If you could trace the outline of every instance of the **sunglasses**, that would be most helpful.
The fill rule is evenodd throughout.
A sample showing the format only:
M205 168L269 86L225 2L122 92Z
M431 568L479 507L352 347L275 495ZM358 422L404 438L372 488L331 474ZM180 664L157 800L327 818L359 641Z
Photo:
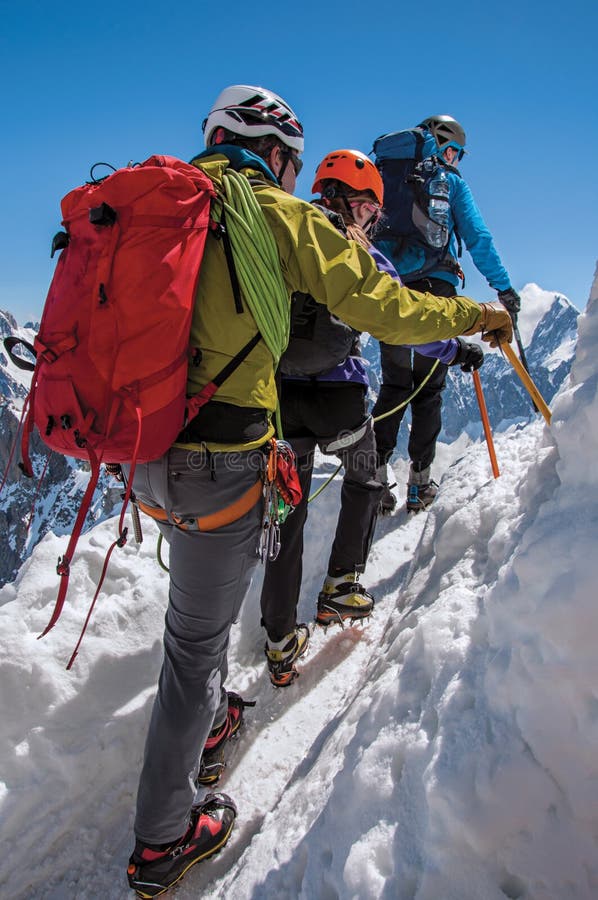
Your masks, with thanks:
M299 175L303 167L303 160L298 157L293 151L281 151L284 160L291 163L295 172L295 176Z
M349 205L352 209L357 206L364 206L367 210L373 214L382 212L380 206L375 202L368 199L359 199L355 200L349 201Z
M450 142L441 149L445 150L450 147L459 152L457 157L460 162L465 153L465 149L460 145L455 142Z

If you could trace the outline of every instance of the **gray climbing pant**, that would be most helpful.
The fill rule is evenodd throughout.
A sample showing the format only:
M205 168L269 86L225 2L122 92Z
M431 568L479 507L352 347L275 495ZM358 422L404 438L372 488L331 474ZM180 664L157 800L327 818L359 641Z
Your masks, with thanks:
M135 834L144 843L159 844L177 840L187 829L201 753L210 730L225 721L228 703L225 688L229 634L247 592L257 560L257 546L260 534L262 505L259 501L236 521L210 531L200 531L196 521L230 506L260 481L264 458L263 451L209 454L173 448L162 459L137 466L133 487L137 500L162 512L158 526L169 545L170 584L164 636L164 657L146 741L143 766L138 790Z

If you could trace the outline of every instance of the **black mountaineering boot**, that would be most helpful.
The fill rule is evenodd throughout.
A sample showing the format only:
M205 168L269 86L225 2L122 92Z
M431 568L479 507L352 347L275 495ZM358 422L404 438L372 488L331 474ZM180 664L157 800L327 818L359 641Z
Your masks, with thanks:
M380 497L378 513L382 516L388 516L395 510L397 503L396 495L392 492L392 488L396 487L396 480L393 484L389 484L388 479L387 464L381 464L376 471L376 480L382 484L382 491Z

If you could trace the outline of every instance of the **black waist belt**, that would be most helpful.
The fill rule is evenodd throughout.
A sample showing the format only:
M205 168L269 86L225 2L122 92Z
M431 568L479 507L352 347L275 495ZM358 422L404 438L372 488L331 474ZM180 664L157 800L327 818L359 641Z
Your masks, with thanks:
M265 436L270 428L267 411L262 408L242 407L227 403L212 400L202 407L198 413L179 434L177 438L177 443L195 443L208 442L228 444L241 444L256 441Z

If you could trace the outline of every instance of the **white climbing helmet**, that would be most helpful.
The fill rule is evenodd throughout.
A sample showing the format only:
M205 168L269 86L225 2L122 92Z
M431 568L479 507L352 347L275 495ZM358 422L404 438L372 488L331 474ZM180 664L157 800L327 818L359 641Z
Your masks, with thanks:
M214 133L221 127L235 134L250 138L259 137L272 134L287 146L301 153L304 147L303 129L294 112L281 97L263 87L247 85L233 85L224 89L218 97L202 125L206 146L211 146Z

